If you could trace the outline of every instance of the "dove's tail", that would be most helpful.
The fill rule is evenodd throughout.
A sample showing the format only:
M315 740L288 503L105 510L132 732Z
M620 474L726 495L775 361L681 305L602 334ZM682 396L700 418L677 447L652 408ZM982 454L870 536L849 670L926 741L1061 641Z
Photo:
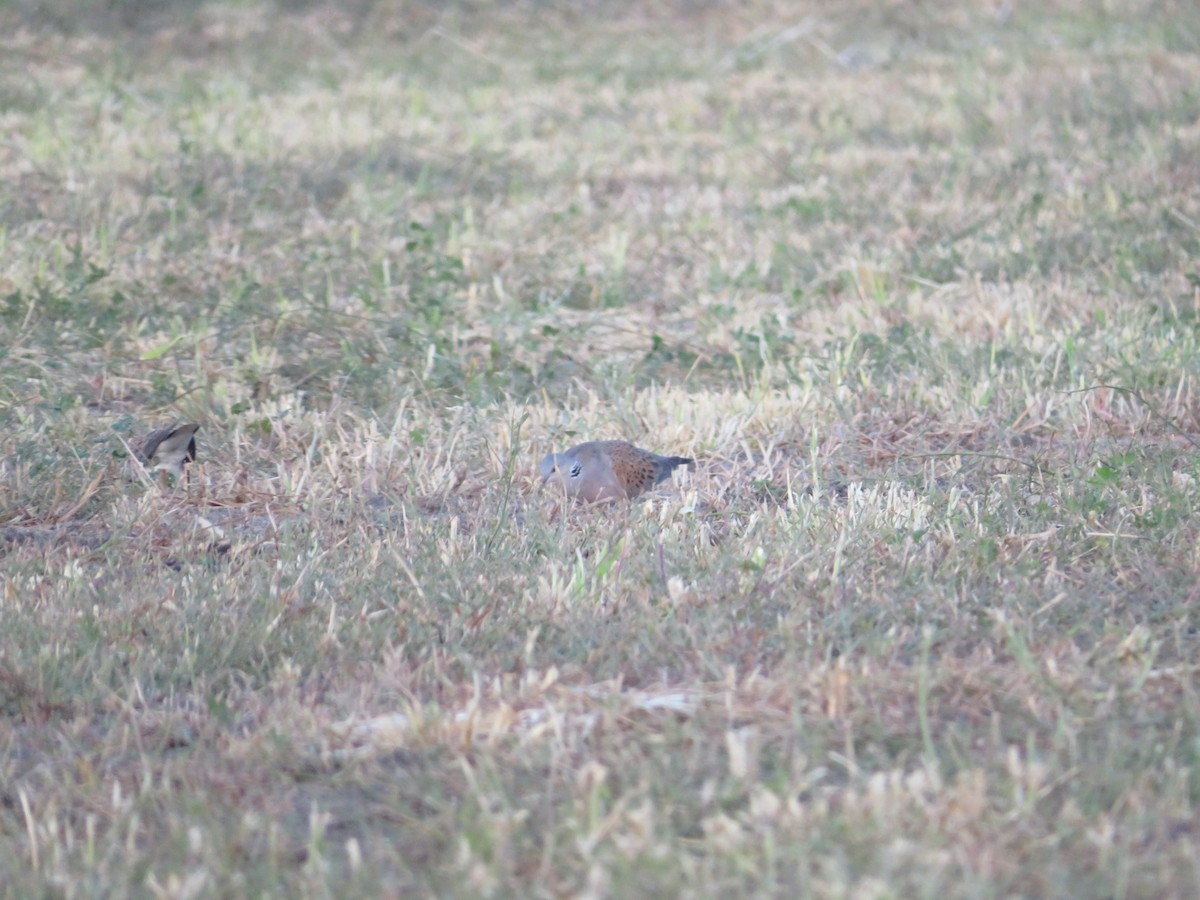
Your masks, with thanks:
M658 464L656 483L666 480L670 475L674 468L683 465L690 465L694 464L694 459L690 458L674 456L676 457L658 457Z

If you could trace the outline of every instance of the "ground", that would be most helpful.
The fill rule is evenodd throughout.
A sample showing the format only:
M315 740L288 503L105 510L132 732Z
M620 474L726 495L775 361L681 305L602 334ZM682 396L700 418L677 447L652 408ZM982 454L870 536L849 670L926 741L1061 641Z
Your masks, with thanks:
M1200 612L1200 396L1200 8L1190 2L903 3L735 2L83 2L16 0L0 9L0 860L13 895L298 896L1194 896L1200 893ZM698 462L633 503L573 506L539 484L538 460L581 441L612 437ZM197 460L178 481L138 471L129 446L153 427L199 422Z

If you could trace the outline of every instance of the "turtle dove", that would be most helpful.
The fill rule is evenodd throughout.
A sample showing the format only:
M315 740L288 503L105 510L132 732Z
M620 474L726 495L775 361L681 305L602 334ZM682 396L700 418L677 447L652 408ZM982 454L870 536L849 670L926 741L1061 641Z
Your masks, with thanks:
M549 454L541 461L540 470L543 482L556 481L568 496L587 502L609 500L630 499L668 478L676 466L693 464L693 459L675 456L661 456L635 446L627 441L607 440L581 443L560 454Z

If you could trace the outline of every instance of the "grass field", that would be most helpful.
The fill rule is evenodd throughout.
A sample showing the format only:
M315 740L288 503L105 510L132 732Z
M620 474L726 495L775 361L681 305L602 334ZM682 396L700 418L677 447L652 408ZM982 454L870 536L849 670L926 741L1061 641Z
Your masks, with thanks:
M0 887L4 896L1195 897L1200 891L1200 10L1194 2L580 2L13 2L0 6ZM538 485L539 458L582 440L618 437L698 463L635 503L572 507ZM128 442L155 426L198 421L199 462L170 487L130 473Z

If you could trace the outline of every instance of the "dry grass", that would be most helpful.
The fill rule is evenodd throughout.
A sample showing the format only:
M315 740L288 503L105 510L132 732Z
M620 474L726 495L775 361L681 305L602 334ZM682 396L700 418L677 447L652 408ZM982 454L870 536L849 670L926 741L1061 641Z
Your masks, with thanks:
M0 415L0 866L12 895L1025 896L1195 896L1200 890L1197 598L1200 410L1200 16L1190 3L902 4L161 3L14 3L0 11ZM617 436L701 462L634 506L572 509L537 489L536 462L549 448ZM166 491L123 475L128 438L177 419L203 423L191 481Z

